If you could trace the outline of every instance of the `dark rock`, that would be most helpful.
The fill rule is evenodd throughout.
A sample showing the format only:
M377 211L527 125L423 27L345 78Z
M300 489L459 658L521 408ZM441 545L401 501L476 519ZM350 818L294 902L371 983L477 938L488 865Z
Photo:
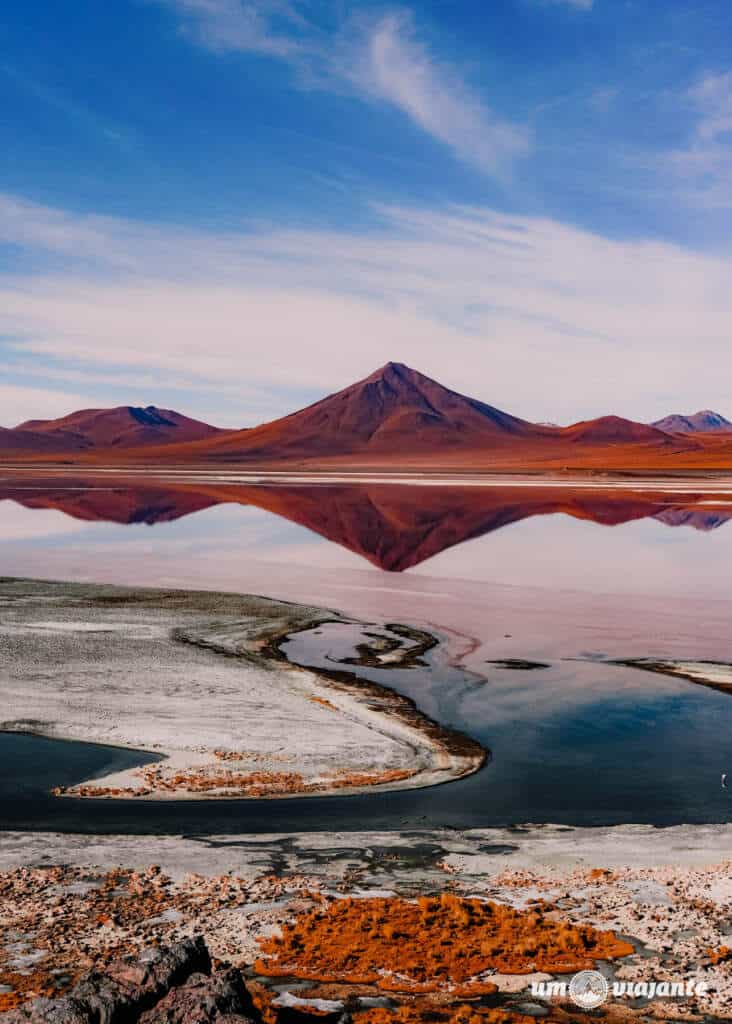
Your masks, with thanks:
M211 976L196 974L189 978L185 984L172 990L158 1003L140 1017L139 1024L207 1024L214 1021L220 1024L227 1020L241 1022L254 1019L257 1015L240 972L236 968Z
M56 1000L45 998L38 998L17 1009L0 1014L0 1023L5 1024L89 1024L91 1019L88 1012L88 1008L71 997L63 997Z
M143 1012L154 1006L167 995L172 988L184 984L193 974L209 974L211 970L210 956L201 936L183 941L165 950L152 949L144 951L137 960L122 960L111 963L104 973L92 972L80 981L67 996L57 1000L37 999L10 1014L0 1015L1 1024L135 1024Z

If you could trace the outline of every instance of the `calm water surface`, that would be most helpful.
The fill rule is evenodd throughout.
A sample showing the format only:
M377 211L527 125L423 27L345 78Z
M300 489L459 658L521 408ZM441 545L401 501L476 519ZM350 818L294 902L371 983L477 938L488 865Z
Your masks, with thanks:
M628 656L712 657L732 661L729 635L732 506L666 500L470 489L383 487L217 487L214 494L190 487L110 485L108 481L73 481L73 486L25 478L0 480L0 573L13 575L250 591L334 606L362 616L423 624L445 640L421 670L357 670L412 697L425 713L482 741L493 757L479 774L446 786L408 793L272 802L156 804L61 801L47 797L48 786L99 775L137 755L104 747L0 735L0 809L5 827L69 828L96 831L222 831L398 827L406 824L487 825L548 821L575 824L711 822L730 820L732 795L719 784L722 771L732 771L731 697L697 685L609 664L607 659ZM294 662L331 665L351 653L353 635L339 626L295 636L285 648ZM523 672L487 664L489 660L511 656L545 660L548 668Z

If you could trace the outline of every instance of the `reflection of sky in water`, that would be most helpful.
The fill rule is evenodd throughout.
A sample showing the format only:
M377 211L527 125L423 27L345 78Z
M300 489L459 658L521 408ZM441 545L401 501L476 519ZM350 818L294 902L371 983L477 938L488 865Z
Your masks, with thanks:
M681 681L632 669L569 659L587 651L619 657L675 651L683 656L729 657L728 605L705 601L690 614L681 597L729 598L729 568L732 563L732 523L708 533L647 519L610 527L557 514L532 517L445 550L402 575L382 573L365 559L275 514L251 506L221 505L155 526L78 521L54 510L28 510L10 501L0 501L0 571L10 575L95 579L148 585L201 586L256 592L350 610L348 603L362 601L376 620L419 622L457 639L476 656L469 675L440 661L434 672L386 672L381 680L411 696L428 715L477 737L492 751L493 761L485 771L445 788L328 804L318 814L337 816L333 828L380 813L391 826L409 816L462 825L520 821L717 821L729 818L730 797L719 785L720 772L732 770L728 749L730 696ZM485 664L490 657L514 656L550 659L550 669L519 673ZM313 801L286 811L305 818ZM558 591L590 591L564 599ZM595 595L620 594L607 603Z
M460 793L459 803L465 824L492 824L513 821L569 821L581 824L620 821L726 821L732 809L729 793L720 786L720 772L732 769L728 747L730 696L680 680L627 667L589 661L561 660L542 670L518 671L486 665L483 679L443 665L440 650L427 657L432 670L357 668L358 673L409 695L430 717L471 735L491 751L492 762L480 773L434 794L435 811L445 811ZM322 666L352 653L351 628L329 623L315 631L298 634L284 647L289 657L301 664Z
M408 571L413 576L589 590L599 593L629 592L726 598L729 594L729 569L732 564L732 522L707 533L684 526L674 527L649 519L608 527L558 514L532 517L447 549ZM215 586L218 571L260 563L326 570L355 570L378 573L365 559L279 516L250 506L220 505L168 523L123 525L77 521L56 510L28 510L8 500L0 503L0 551L12 546L16 571L22 571L22 552L63 551L92 560L121 549L129 562L161 556L166 562L194 560Z

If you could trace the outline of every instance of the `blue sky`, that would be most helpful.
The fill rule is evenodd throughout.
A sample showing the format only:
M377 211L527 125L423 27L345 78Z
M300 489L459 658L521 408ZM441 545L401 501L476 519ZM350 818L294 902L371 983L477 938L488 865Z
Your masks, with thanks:
M172 406L226 425L246 425L281 414L364 375L389 358L406 361L448 384L528 418L563 422L611 411L641 419L708 406L732 413L728 396L732 196L732 8L725 0L428 0L408 5L315 0L82 0L72 5L28 0L7 5L0 19L0 284L1 424L69 411L80 405L149 404Z

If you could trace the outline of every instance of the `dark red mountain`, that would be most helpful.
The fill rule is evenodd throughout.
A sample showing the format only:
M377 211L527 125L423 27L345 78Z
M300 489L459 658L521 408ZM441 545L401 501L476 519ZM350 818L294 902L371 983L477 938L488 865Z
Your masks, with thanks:
M61 432L57 435L46 434L21 427L10 429L0 427L0 452L24 454L51 454L77 450L75 439Z
M109 409L91 409L79 411L58 419L48 420L29 420L16 427L14 432L40 435L57 440L69 451L79 451L92 448L134 448L142 446L192 442L215 436L223 432L205 423L192 419L172 410L159 409L153 406L144 407L123 406Z
M295 413L248 430L229 433L188 449L203 457L245 459L315 458L325 456L389 453L425 454L460 449L472 450L518 439L539 439L551 433L550 429L537 426L476 400L462 396L403 364L390 362L366 378Z

